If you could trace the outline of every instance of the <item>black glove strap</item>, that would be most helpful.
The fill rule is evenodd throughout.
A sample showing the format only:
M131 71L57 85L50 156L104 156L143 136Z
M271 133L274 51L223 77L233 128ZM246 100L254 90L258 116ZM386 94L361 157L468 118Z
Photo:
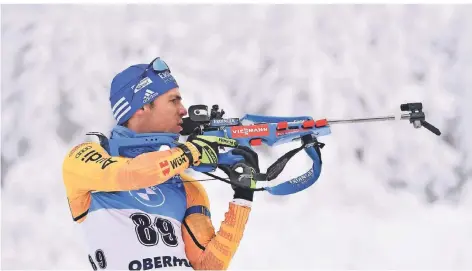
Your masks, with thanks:
M184 144L179 143L177 146L177 148L180 148L184 153L189 160L189 166L192 166L194 162L193 156L192 153L188 147Z

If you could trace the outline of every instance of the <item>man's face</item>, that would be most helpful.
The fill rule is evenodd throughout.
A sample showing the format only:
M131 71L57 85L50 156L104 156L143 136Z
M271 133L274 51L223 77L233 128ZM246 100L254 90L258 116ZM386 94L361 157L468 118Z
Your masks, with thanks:
M143 124L149 132L155 132L178 133L182 130L181 123L182 125L182 118L187 115L187 111L183 105L181 96L178 88L175 88L158 97L154 101L154 105L146 105L143 116Z

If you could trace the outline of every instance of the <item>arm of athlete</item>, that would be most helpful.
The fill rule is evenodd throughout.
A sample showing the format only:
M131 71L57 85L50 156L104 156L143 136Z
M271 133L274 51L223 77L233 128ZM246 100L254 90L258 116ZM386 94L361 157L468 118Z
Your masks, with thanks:
M187 209L182 228L182 234L185 244L185 249L187 257L195 270L226 270L228 267L241 242L251 209L251 202L243 199L235 199L229 203L229 208L225 215L225 218L216 234L211 221L209 202L206 192L200 183L196 182L185 182L185 186L187 197ZM192 180L188 177L181 175L184 180Z
M105 192L134 190L159 184L164 182L175 175L180 173L189 167L189 157L184 155L182 148L173 148L169 150L151 152L142 154L134 158L112 157L98 143L92 142L88 142L77 146L72 149L65 158L63 164L63 178L69 203L74 220L78 221L85 212L85 215L90 205L90 192L95 191L101 191ZM195 146L190 143L185 143L196 162L200 154ZM174 163L178 158L181 163Z
M216 234L211 221L210 206L207 194L203 187L200 183L194 181L187 175L181 174L182 178L188 181L184 183L186 191L187 201L187 210L184 219L182 229L182 234L185 244L186 255L195 270L226 270L234 256L242 239L245 228L250 214L254 191L233 186L234 192L233 200L229 204L229 208L225 215L225 218ZM257 153L247 150L244 154L247 165L251 167L257 172L259 172ZM239 154L243 154L244 150L239 150Z

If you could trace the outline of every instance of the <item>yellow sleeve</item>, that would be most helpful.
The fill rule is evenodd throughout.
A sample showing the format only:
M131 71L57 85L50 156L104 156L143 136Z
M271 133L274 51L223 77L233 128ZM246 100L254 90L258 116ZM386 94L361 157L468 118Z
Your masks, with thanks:
M222 222L219 230L216 234L210 218L209 203L208 197L202 185L197 182L184 182L187 198L187 212L183 223L182 232L187 257L195 270L226 270L228 267L241 241L245 227L247 223L251 209L250 207L242 206L233 203L229 203L229 210L226 212L224 221ZM181 173L181 177L186 181L191 180L189 176Z
M90 191L123 191L134 190L160 184L189 167L189 163L188 159L180 148L173 148L169 150L151 152L142 154L134 158L112 157L102 148L100 144L93 142L87 142L74 147L66 156L63 163L63 179L65 186L70 208L75 221L79 220L81 215L85 216L90 204ZM198 151L192 144L186 144L191 151L195 162L198 158Z

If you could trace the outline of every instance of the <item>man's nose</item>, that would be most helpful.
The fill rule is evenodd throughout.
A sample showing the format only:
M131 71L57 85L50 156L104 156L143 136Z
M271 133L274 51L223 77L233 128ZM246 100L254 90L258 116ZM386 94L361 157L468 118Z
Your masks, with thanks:
M182 106L183 107L181 107L179 112L181 116L186 116L188 112L186 108Z

